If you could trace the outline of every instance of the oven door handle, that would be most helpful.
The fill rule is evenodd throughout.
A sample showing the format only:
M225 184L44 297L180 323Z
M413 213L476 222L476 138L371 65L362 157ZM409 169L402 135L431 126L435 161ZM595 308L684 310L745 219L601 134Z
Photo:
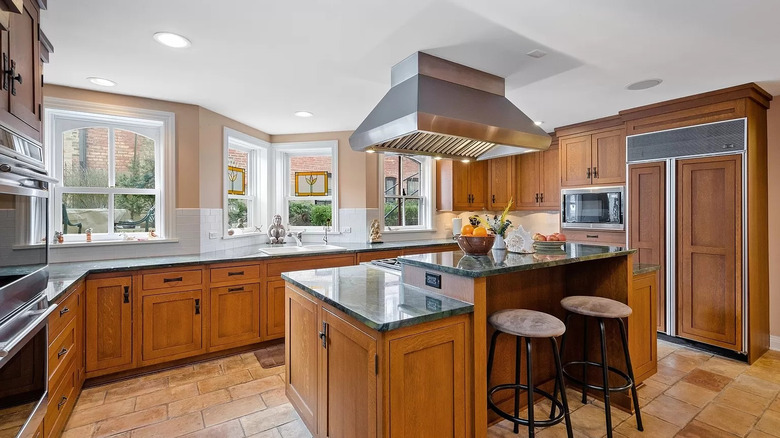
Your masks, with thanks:
M21 348L24 344L35 336L41 327L45 325L50 314L56 309L57 305L51 305L46 309L42 310L35 319L21 330L20 330L18 334L12 338L7 340L0 340L0 363L2 363L2 359L8 356L15 354L17 347Z

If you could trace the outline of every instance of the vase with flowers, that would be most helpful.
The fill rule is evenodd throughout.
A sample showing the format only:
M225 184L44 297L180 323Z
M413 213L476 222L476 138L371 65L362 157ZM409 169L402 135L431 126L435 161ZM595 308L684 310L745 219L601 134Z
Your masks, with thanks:
M505 240L506 234L512 226L512 221L506 218L513 203L513 199L510 200L506 207L500 216L496 215L485 215L485 219L483 219L478 215L471 216L470 219L476 220L496 236L494 241L493 248L495 250L502 250L506 249Z

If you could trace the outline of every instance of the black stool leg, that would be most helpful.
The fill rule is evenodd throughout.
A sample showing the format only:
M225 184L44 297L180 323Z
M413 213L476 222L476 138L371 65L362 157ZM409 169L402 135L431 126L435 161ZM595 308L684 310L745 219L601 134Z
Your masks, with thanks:
M528 434L529 438L534 438L534 389L532 363L532 346L530 338L526 338L526 343L527 355L526 359L527 367L527 392L528 404L527 408L528 414L528 426L529 430Z
M520 386L521 382L521 367L522 337L516 337L516 363L515 361L516 375L515 384ZM516 385L515 390L514 418L519 418L520 387ZM514 425L513 430L516 435L519 431L519 424L515 422Z
M601 353L602 359L603 383L603 388L607 434L607 438L612 438L612 425L610 401L609 380L609 373L606 344L606 338L604 322L602 318L598 318L598 322L600 331Z
M634 406L636 413L637 428L639 431L643 431L643 427L637 393L636 385L628 348L626 331L624 323L622 319L618 318L619 325L621 333L621 339L625 355L627 370L628 368L628 374L631 379L631 389Z
M557 390L558 385L560 384L562 389L561 394L561 401L563 408L567 433L567 438L573 438L569 409L566 396L561 360L555 338L550 338L552 346L556 369L556 380L555 385ZM551 411L554 412L555 404L552 403ZM554 401L558 395L554 395L553 399ZM562 339L561 350L563 347L563 341ZM551 420L553 417L551 414Z
M491 341L487 366L487 380L488 388L490 385L490 379L492 371L492 366L494 358L495 349L497 338L501 332L496 329L491 339Z
M583 316L583 331L584 335L583 350L583 366L582 364L583 372L582 379L583 383L582 392L582 403L585 404L587 403L587 390L588 392L587 384L588 376L587 372L588 350L588 332L587 328L588 324L588 318Z
M559 379L561 380L556 379L554 386L553 399L557 399L557 396L559 388L559 383L562 392L565 392L565 382L563 378ZM555 354L559 355L558 357L563 354L566 337L566 332L563 333L561 341L560 350L558 348L554 338L552 338L554 345ZM568 312L565 321L565 326L569 328L570 317L571 319L572 314ZM556 406L553 404L551 408L550 419L553 419L555 416L555 410Z

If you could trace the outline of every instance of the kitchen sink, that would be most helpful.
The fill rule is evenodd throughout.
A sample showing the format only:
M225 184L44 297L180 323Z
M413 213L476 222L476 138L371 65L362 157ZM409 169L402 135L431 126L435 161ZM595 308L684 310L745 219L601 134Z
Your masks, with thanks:
M299 254L298 253L339 251L346 249L342 247L333 245L307 245L305 246L287 246L264 248L258 250L264 254L271 255Z

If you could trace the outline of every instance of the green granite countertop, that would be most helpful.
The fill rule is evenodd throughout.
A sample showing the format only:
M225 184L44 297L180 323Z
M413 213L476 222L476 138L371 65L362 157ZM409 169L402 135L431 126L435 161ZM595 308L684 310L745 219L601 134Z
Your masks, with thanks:
M633 266L633 275L639 275L660 270L660 265L652 264L648 264L638 263Z
M188 255L106 260L86 261L49 264L50 279L47 292L50 303L54 301L64 292L88 274L158 268L243 261L261 261L274 259L344 254L410 248L426 246L440 246L451 245L455 243L452 239L438 239L395 242L387 242L380 244L358 243L342 243L336 242L331 244L343 247L343 250L321 252L311 251L303 253L279 255L265 255L260 249L275 247L268 244L244 247L228 250ZM285 246L294 246L292 243Z
M404 284L399 274L364 265L346 267L289 272L282 273L282 278L318 299L324 301L358 320L370 328L379 331L387 331L461 314L473 312L473 305ZM429 309L427 305L433 299L438 305L436 309Z
M601 246L584 244L566 243L563 250L558 253L544 253L522 254L512 253L505 250L489 252L487 256L470 256L460 252L449 252L404 256L399 258L399 262L404 265L421 267L430 270L443 272L466 277L475 278L497 275L587 261L627 255L637 251L613 246Z

